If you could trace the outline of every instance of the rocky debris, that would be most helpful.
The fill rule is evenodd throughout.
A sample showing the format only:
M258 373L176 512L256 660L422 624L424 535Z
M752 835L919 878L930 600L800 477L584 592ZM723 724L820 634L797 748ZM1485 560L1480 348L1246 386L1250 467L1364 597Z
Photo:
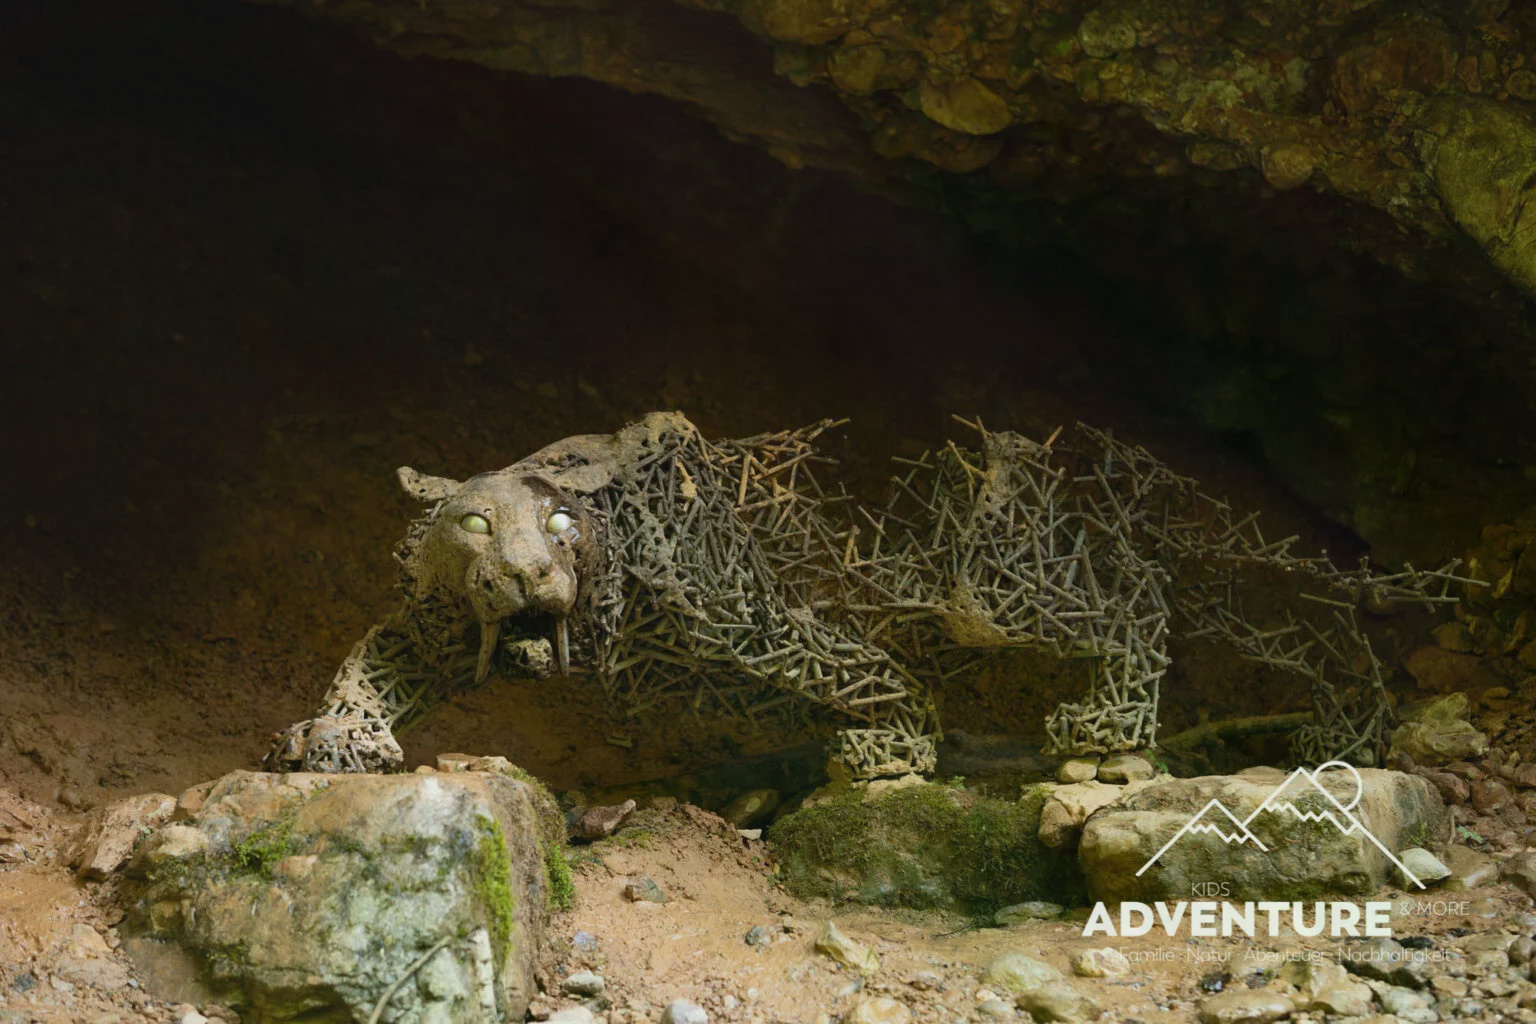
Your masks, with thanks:
M606 988L606 983L602 976L589 971L583 971L571 975L563 979L561 983L561 990L568 995L583 997L593 997L602 995Z
M600 806L590 807L572 816L568 823L570 837L575 840L594 841L608 837L635 811L638 804L631 798L618 805Z
M1057 773L1057 782L1064 785L1069 785L1091 781L1097 778L1100 760L1098 754L1068 759L1059 766Z
M1152 764L1139 754L1133 753L1112 754L1105 758L1098 768L1097 777L1099 781L1112 784L1123 785L1131 782L1151 780L1156 773Z
M1204 1000L1199 1006L1199 1021L1203 1024L1267 1024L1290 1016L1295 1008L1291 1000L1282 994L1272 992L1229 989Z
M663 904L667 903L667 897L661 886L648 876L625 882L622 892L624 897L631 902L645 902Z
M1087 978L1099 978L1122 975L1130 972L1130 963L1123 953L1112 947L1106 947L1082 951L1073 957L1071 963L1074 975Z
M1232 899L1270 900L1313 897L1324 892L1351 895L1372 892L1387 880L1393 865L1370 840L1356 831L1347 834L1326 820L1308 821L1280 808L1287 802L1304 813L1337 810L1334 801L1350 807L1368 831L1390 850L1412 845L1407 836L1447 834L1446 810L1433 786L1420 777L1379 769L1362 769L1358 805L1351 772L1325 772L1322 783L1333 799L1317 791L1309 773L1262 772L1159 781L1087 819L1078 858L1093 898L1106 901L1186 899L1192 885L1216 876L1233 880ZM1270 799L1270 809L1248 823L1268 851L1286 850L1283 857L1248 844L1229 845L1205 835L1187 834L1174 854L1165 855L1138 877L1137 872L1185 826L1210 810L1215 799L1241 822Z
M559 1009L553 1012L546 1018L549 1024L596 1024L596 1016L592 1011L582 1006L573 1006Z
M1404 753L1420 764L1438 764L1482 755L1488 748L1488 738L1468 722L1469 704L1465 693L1455 692L1403 710L1400 715L1402 723L1392 734L1391 743L1392 750Z
M854 969L865 975L873 974L879 970L879 959L871 948L856 942L844 934L830 919L823 925L814 942L814 949L839 963Z
M889 997L877 997L861 1001L843 1019L845 1024L907 1024L913 1018L910 1009L902 1003Z
M666 1006L660 1018L660 1024L708 1024L709 1017L704 1008L688 1000L679 999L673 1001Z
M1504 861L1499 870L1500 880L1509 883L1529 895L1536 895L1536 853L1526 851L1518 853Z
M1346 970L1362 977L1409 989L1423 989L1427 984L1428 972L1423 959L1393 939L1383 937L1366 939L1345 949L1343 965Z
M129 923L149 936L178 943L204 960L212 983L253 1024L291 1019L368 1018L386 994L391 1012L427 1020L492 1021L499 1014L521 1019L534 991L534 965L548 913L543 843L561 838L543 834L558 817L550 796L535 784L500 774L330 775L235 772L217 781L198 815L163 831L146 844L131 868L138 881Z
M981 982L989 988L1017 997L1026 992L1062 980L1061 972L1053 966L1021 953L1010 953L996 959L986 967L981 976Z
M1027 901L999 909L993 916L994 924L1001 926L1039 920L1054 920L1065 914L1065 908L1058 904L1045 901Z
M69 857L70 866L77 868L79 876L90 881L104 879L126 864L137 842L156 827L170 820L176 808L176 798L167 795L152 793L126 798L92 813Z
M1419 847L1414 847L1399 852L1398 858L1411 876L1426 886L1450 877L1452 871L1429 851ZM1411 884L1410 880L1406 877L1399 879L1402 884Z

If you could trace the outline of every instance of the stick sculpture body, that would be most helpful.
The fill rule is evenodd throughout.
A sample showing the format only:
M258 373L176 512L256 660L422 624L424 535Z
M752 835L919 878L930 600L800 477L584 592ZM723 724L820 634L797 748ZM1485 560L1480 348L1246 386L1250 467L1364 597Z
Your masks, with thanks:
M1388 717L1381 665L1353 616L1359 601L1447 604L1455 568L1378 576L1288 554L1294 538L1266 542L1253 515L1240 517L1147 454L1086 426L1043 443L982 429L979 452L951 445L909 465L880 514L824 492L813 474L815 438L834 423L740 440L708 441L679 413L655 413L617 433L566 438L505 469L458 482L400 469L402 487L429 506L397 548L405 602L394 615L368 632L339 670L319 716L278 734L268 766L355 772L399 767L403 757L392 735L445 692L482 681L491 671L537 677L576 670L595 672L610 696L638 712L672 702L711 706L763 728L784 726L818 705L840 720L838 756L859 777L933 770L938 727L931 690L999 648L1033 646L1091 660L1091 684L1083 700L1062 704L1047 722L1050 749L1059 753L1107 752L1152 746L1169 624L1231 643L1242 656L1296 673L1311 685L1315 720L1296 737L1298 759L1373 762L1382 751ZM1284 571L1336 595L1307 602L1265 628L1246 620L1240 585L1246 570Z

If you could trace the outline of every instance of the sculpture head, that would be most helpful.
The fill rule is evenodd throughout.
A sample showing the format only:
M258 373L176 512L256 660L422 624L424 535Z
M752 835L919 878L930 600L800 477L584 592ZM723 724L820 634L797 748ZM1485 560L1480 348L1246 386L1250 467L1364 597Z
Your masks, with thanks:
M407 599L445 598L472 609L481 634L479 677L484 677L503 627L512 622L523 632L553 636L564 668L568 663L567 623L587 594L602 561L601 521L587 496L613 479L612 467L597 444L605 438L570 438L506 469L475 476L462 482L422 474L406 466L397 471L400 483L409 494L432 505L399 548Z

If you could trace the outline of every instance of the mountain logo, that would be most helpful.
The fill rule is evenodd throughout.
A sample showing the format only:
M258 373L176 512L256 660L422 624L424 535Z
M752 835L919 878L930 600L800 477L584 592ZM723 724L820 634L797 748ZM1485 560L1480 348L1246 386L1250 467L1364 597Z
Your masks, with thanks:
M1363 792L1363 783L1357 770L1346 762L1332 760L1311 771L1298 767L1246 818L1240 819L1218 799L1212 799L1135 873L1138 878L1186 835L1195 834L1215 835L1227 844L1251 844L1262 852L1269 852L1250 826L1268 815L1289 816L1300 821L1330 824L1345 836L1361 835L1372 843L1412 883L1422 889L1426 887L1408 868L1371 833L1352 812L1359 802ZM1321 774L1330 768L1348 771L1355 784L1352 799L1343 804L1319 782ZM1309 797L1322 797L1322 810L1302 810L1302 802Z

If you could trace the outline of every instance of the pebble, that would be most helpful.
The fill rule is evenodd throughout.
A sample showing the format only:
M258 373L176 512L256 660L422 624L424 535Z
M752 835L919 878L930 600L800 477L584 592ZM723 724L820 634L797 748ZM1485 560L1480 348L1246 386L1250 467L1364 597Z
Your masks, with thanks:
M1045 901L1028 901L1002 908L995 913L994 920L997 925L1008 925L1033 920L1054 920L1065 914L1065 908L1060 905Z
M840 931L833 921L826 921L814 944L816 951L828 956L837 962L856 969L865 974L871 974L879 969L879 961L872 949L855 942Z
M667 897L663 889L652 878L645 876L626 883L623 889L623 896L631 902L645 902L663 904L667 903Z
M744 937L744 942L750 946L762 946L767 945L772 941L768 930L764 927L759 925L751 927Z
M1199 1018L1201 1024L1267 1024L1290 1016L1295 1008L1290 999L1278 993L1233 989L1211 997L1200 1003Z
M593 841L609 836L633 813L637 806L636 802L631 799L619 805L599 806L589 808L579 813L570 824L570 833L572 838L580 840Z
M1063 784L1072 784L1089 781L1096 778L1100 760L1098 756L1086 756L1068 759L1058 767L1057 780Z
M577 996L590 997L600 995L605 991L606 983L602 976L588 971L583 971L566 977L561 984L562 990L568 994Z
M1111 947L1085 950L1072 958L1072 968L1075 975L1087 978L1100 978L1128 973L1130 969L1129 960L1118 950Z
M877 997L860 1002L853 1010L844 1017L844 1024L907 1024L911 1019L911 1012L904 1004L888 997Z
M1055 967L1023 954L1015 953L996 958L983 972L981 981L990 988L1000 990L1016 997L1025 992L1061 980L1062 975Z
M1125 784L1132 781L1151 780L1155 774L1155 769L1145 758L1133 753L1112 754L1098 766L1097 777L1099 781L1114 784Z
M596 1020L593 1012L584 1007L579 1006L560 1009L551 1014L546 1020L551 1024L595 1024Z
M1097 1020L1103 1012L1096 1001L1062 982L1052 982L1017 993L1017 1003L1019 1008L1030 1013L1035 1020L1059 1022L1063 1024L1075 1024Z
M708 1015L704 1008L692 1002L682 999L677 999L667 1005L660 1018L660 1024L708 1024Z
M1447 878L1452 874L1451 870L1428 850L1418 847L1414 847L1401 852L1399 858L1409 874L1425 885ZM1405 877L1404 884L1410 884Z
M976 1011L979 1015L996 1019L1012 1019L1017 1016L1013 1007L1000 999L994 997L980 1002L976 1007Z
M196 1007L189 1004L180 1004L172 1007L172 1013L175 1017L178 1024L208 1024L209 1019L201 1013Z

